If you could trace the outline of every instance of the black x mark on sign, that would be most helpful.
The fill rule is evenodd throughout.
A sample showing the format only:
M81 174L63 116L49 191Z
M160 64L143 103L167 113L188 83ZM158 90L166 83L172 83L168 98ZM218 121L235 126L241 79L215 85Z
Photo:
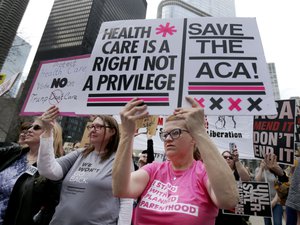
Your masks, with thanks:
M258 111L260 111L263 109L258 105L263 101L261 100L263 99L259 98L255 101L251 98L246 99L248 100L251 105L248 107L248 110L251 111L255 109Z
M210 100L212 103L213 104L209 107L212 111L214 108L218 108L220 111L223 107L220 105L223 100L224 99L220 98L217 100L213 99L215 98L210 98Z

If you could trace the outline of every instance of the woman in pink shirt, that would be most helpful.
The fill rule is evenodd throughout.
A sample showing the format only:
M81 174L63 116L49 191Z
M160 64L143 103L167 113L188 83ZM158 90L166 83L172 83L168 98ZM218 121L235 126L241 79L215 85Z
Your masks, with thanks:
M174 115L167 118L163 131L160 132L160 138L164 143L165 153L169 161L149 164L136 171L131 172L131 159L135 128L135 121L148 115L147 106L142 104L144 100L134 99L129 102L120 113L122 122L122 128L121 137L113 168L113 192L115 196L140 199L136 209L136 214L134 220L135 225L153 224L157 225L162 224L166 224L213 225L219 208L232 208L238 203L238 193L236 183L229 167L208 135L204 125L205 121L203 108L202 110L196 101L191 98L187 97L192 107L187 109L179 108L174 111ZM195 161L193 155L197 148L200 150L201 157L203 161Z

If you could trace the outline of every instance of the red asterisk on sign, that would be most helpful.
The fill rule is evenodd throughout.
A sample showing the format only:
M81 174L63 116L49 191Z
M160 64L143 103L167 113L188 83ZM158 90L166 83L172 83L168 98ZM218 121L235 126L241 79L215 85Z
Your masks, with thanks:
M176 33L177 29L176 31L175 26L168 26L170 25L169 21L164 27L161 23L158 28L155 29L157 30L156 34L161 34L162 32L164 38L165 37L166 37L167 34L173 35L175 31Z

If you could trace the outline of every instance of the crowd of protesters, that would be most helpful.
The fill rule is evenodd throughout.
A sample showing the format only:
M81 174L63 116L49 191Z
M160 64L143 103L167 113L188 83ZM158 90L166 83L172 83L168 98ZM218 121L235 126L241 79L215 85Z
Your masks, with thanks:
M52 106L41 116L34 119L32 123L26 122L21 125L19 139L16 143L0 143L0 225L62 225L102 225L187 224L224 225L249 224L249 216L231 215L224 214L222 210L235 208L239 197L237 186L237 181L256 181L269 183L271 194L272 218L264 218L265 225L281 225L283 220L289 225L300 225L300 168L296 157L294 168L290 168L289 172L279 165L274 154L266 154L253 176L240 161L237 145L233 151L225 151L221 154L212 140L206 132L204 111L194 99L187 97L190 107L175 109L173 114L166 119L163 129L159 132L159 136L164 145L166 161L156 162L154 158L155 147L152 138L148 137L146 150L140 154L136 170L132 159L137 120L149 116L147 106L142 100L135 98L128 102L120 113L121 131L116 120L112 116L95 115L87 127L89 134L90 145L82 148L77 144L69 154L64 154L62 146L62 131L56 120L59 114L59 108ZM289 182L289 193L283 198L274 185L274 181Z

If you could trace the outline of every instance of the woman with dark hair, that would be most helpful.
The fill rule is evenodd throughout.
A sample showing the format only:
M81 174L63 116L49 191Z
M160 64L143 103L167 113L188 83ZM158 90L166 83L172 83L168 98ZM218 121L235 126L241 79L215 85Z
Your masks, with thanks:
M240 161L238 151L236 145L235 145L233 150L232 153L230 151L226 151L222 152L222 156L226 161L232 171L236 181L250 181L250 175L247 170ZM250 218L237 215L235 215L223 214L222 209L219 209L219 211L218 215L216 219L215 225L247 225L246 221Z
M93 117L93 122L86 127L89 131L90 142L90 146L84 149L76 149L70 153L56 160L52 152L52 145L53 139L51 135L52 123L59 114L58 108L53 106L43 115L43 120L46 125L47 129L41 137L40 155L38 161L38 168L41 174L49 179L54 180L64 179L63 180L60 200L50 225L105 225L130 224L133 200L129 199L122 199L113 197L112 192L112 167L119 140L119 128L116 121L113 117L100 115Z

